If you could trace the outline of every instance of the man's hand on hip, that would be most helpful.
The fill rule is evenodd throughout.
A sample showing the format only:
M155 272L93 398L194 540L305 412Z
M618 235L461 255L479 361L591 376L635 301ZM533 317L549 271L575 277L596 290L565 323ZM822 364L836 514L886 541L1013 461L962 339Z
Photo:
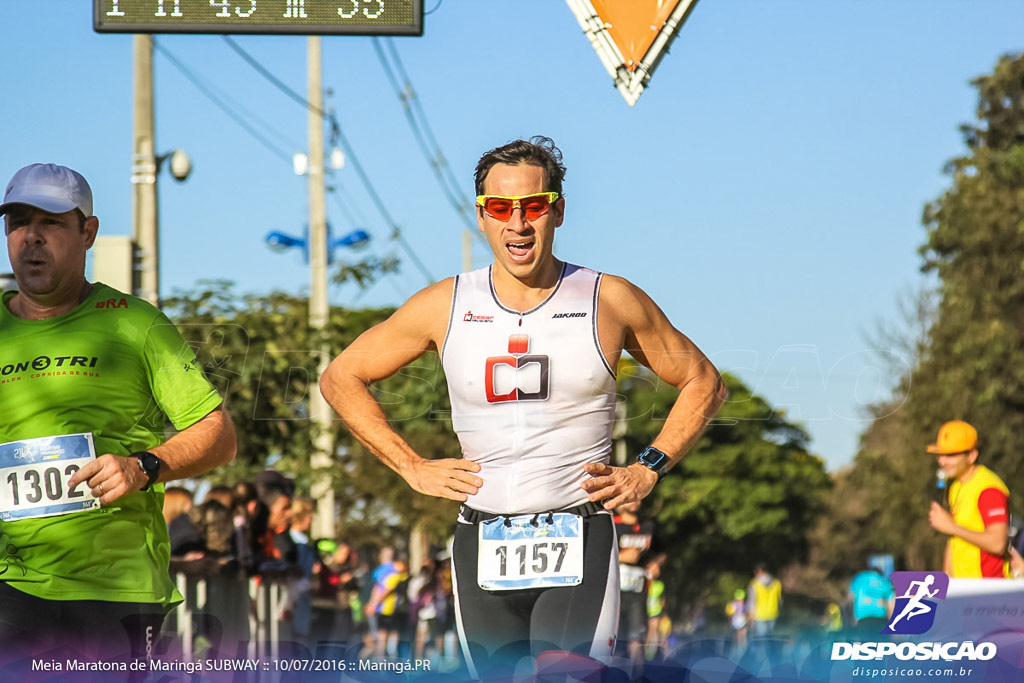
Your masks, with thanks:
M658 475L646 467L635 463L625 467L616 467L601 463L586 463L583 470L592 477L582 483L581 487L589 494L588 499L592 502L601 502L604 508L610 510L622 505L633 502L639 502L651 492L658 480Z
M465 503L469 495L476 494L484 481L473 473L480 472L480 465L473 461L451 458L434 460L418 458L401 473L409 485L417 492L433 496L445 498Z

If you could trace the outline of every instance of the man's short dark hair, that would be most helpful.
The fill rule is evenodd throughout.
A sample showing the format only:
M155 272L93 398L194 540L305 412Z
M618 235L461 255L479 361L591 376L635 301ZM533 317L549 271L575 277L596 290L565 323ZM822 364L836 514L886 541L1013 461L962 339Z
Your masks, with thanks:
M546 191L554 191L562 195L562 184L567 170L562 161L562 153L551 138L543 136L535 136L527 140L519 139L488 151L478 161L475 173L475 187L477 195L484 194L484 182L491 168L497 164L518 165L522 164L539 166L545 170L546 178Z

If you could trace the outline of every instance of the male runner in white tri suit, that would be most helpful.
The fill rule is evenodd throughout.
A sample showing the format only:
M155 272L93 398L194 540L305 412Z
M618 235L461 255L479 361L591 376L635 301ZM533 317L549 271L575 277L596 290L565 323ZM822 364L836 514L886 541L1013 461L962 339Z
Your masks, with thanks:
M495 254L492 266L441 281L418 292L386 321L365 332L331 364L321 379L321 390L357 439L419 492L463 502L455 534L453 565L458 629L472 676L486 675L484 666L514 664L520 657L552 649L571 650L594 657L610 656L615 639L619 605L617 551L611 509L646 497L667 469L690 449L724 400L726 391L716 370L695 345L674 327L646 293L625 280L560 261L552 253L554 232L564 219L561 153L549 138L515 141L486 153L477 164L478 224ZM390 426L367 385L389 376L431 349L441 353L463 457L434 460L421 458ZM615 370L623 349L681 391L655 442L627 467L610 466L615 398Z

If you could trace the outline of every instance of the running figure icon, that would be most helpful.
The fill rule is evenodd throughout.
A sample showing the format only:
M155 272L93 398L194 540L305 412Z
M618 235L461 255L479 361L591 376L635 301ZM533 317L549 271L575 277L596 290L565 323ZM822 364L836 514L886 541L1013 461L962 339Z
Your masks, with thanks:
M928 590L935 580L934 574L928 574L924 580L911 582L905 594L900 597L909 599L904 608L889 624L887 628L890 632L895 632L895 625L905 617L908 621L914 617L931 612L934 607L922 601L926 598L934 597L940 592L938 588L934 590Z

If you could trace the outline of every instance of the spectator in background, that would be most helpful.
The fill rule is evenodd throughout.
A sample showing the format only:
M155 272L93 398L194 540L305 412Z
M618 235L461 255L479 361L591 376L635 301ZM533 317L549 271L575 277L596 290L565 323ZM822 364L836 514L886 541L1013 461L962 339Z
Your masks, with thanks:
M647 620L645 650L645 659L650 660L657 659L664 655L667 642L668 631L663 625L668 618L664 611L665 605L665 585L661 578L661 569L666 558L665 553L660 553L647 562L644 569L646 581L646 612Z
M275 544L281 559L289 565L286 596L283 619L289 626L287 638L309 645L312 621L312 580L317 558L316 551L310 541L308 534L312 525L314 510L313 500L306 498L299 498L291 504L289 528L275 536Z
M413 657L418 660L426 657L435 662L443 651L444 630L447 607L447 600L442 583L440 565L432 558L428 558L417 575L409 581L410 626L415 630Z
M441 656L454 661L458 660L459 653L456 645L458 637L456 631L456 613L454 605L454 591L452 574L451 555L447 549L439 557L437 573L440 593L443 597L444 612L438 614L438 627L442 633ZM448 647L449 642L454 645Z
M217 500L211 499L207 496L201 504L190 509L188 515L202 542L202 550L204 554L222 559L231 557L232 549L233 523L230 509Z
M349 643L355 632L352 604L352 597L359 587L355 574L357 553L346 541L338 542L328 539L321 539L315 544L319 557L318 570L313 582L313 617L312 636L315 642L328 641Z
M362 635L363 643L362 657L370 656L375 652L378 627L378 621L375 613L367 608L370 602L375 585L375 573L382 566L383 548L368 547L359 554L360 559L356 568L355 573L359 586L353 606L353 619L356 630ZM370 558L376 558L376 565L372 562Z
M620 603L617 648L617 655L630 657L636 664L644 660L644 646L648 633L647 585L646 569L642 563L645 554L651 547L655 524L650 520L641 521L638 515L641 503L633 502L617 507L614 521L617 541L620 584Z
M843 629L843 621L841 608L837 602L829 602L826 607L825 613L822 618L822 624L824 632L829 635L840 633Z
M755 567L753 581L749 584L748 593L750 601L748 608L748 614L753 626L753 634L755 638L772 637L782 602L781 583L768 572L764 564L759 564Z
M245 507L240 504L236 497L234 488L224 485L215 485L206 493L205 502L217 502L226 510L230 521L230 529L231 535L227 547L222 552L233 559L244 571L251 562L250 544L246 538L247 517Z
M290 525L292 499L290 495L278 488L269 488L261 497L262 502L266 505L267 511L266 527L258 543L258 555L257 568L259 572L263 573L284 571L287 567L287 563L283 558L280 551L275 542L278 535L287 533Z
M267 468L256 473L253 478L253 483L256 489L259 498L266 501L272 491L279 491L284 493L291 498L295 497L295 482L280 472L271 468Z
M252 482L237 482L233 488L234 499L233 518L235 530L238 559L245 573L250 576L256 573L256 566L262 554L261 540L266 531L269 512L265 504L259 499L257 489Z
M170 543L170 555L175 558L183 558L202 549L202 543L188 513L193 506L193 493L184 487L178 486L168 486L165 490L163 513L167 526Z
M233 489L226 485L213 485L207 492L203 501L209 501L213 500L218 502L228 510L233 512L235 508L235 497Z
M199 576L206 581L206 600L196 618L195 652L197 656L215 656L230 657L238 654L239 644L249 640L248 622L249 604L248 593L240 565L234 555L234 524L231 510L219 500L210 497L209 492L203 502L191 509L189 516L203 543L203 573Z
M366 652L370 655L381 656L385 650L387 643L378 643L378 637L381 631L378 614L378 605L372 603L374 595L383 589L382 584L387 575L394 571L394 548L386 544L377 551L377 563L363 582L360 594L360 600L366 624Z
M409 578L404 557L399 557L386 561L388 557L394 557L391 546L386 546L381 552L381 565L373 572L374 583L369 602L365 607L367 615L375 615L376 625L376 632L374 636L374 656L382 659L386 654L400 655L402 636L408 633L407 582ZM395 647L391 648L389 643L394 640ZM371 630L374 623L371 619Z
M1007 552L1009 523L1008 488L998 475L977 462L979 456L977 432L973 426L963 421L955 420L942 425L935 443L928 446L927 451L936 456L938 464L951 482L948 492L949 510L933 500L929 512L929 523L937 531L948 536L942 570L952 578L1005 578L1010 576L1008 562L1004 559Z
M745 650L748 626L748 620L746 598L746 592L742 589L736 589L733 598L725 607L725 613L729 618L730 626L733 630L734 636L734 642L738 651Z
M878 569L872 568L855 574L851 582L849 588L852 605L853 626L857 633L868 635L881 633L891 616L894 605L895 595L892 583Z
M180 486L166 486L162 510L162 512L166 523L170 526L172 521L188 511L193 506L193 496L192 492L185 488Z

